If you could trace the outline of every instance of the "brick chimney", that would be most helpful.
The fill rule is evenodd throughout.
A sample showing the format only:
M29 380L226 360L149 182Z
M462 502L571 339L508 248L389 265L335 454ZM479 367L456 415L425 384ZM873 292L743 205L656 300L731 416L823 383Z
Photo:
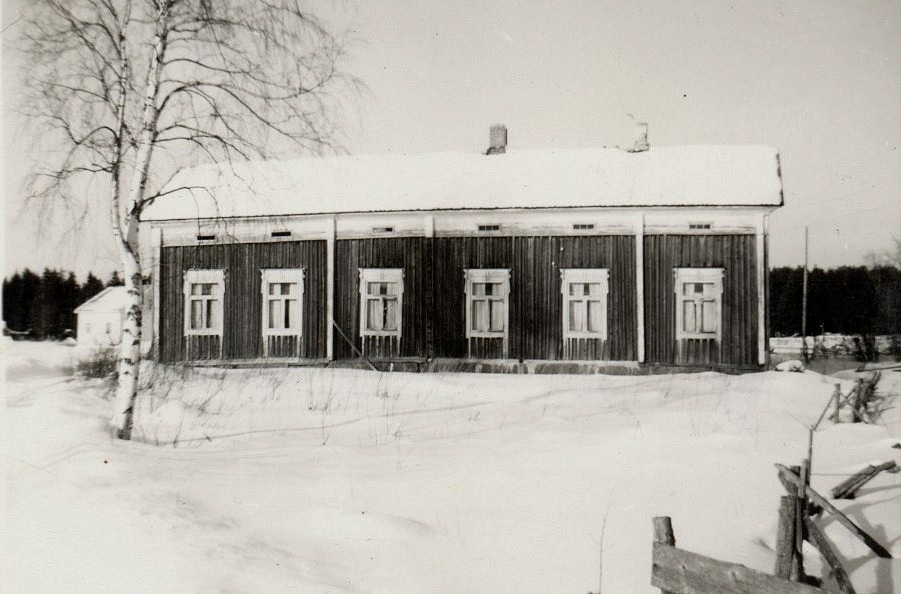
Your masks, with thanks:
M503 124L495 124L490 127L489 147L485 154L488 155L505 153L507 142L507 127Z

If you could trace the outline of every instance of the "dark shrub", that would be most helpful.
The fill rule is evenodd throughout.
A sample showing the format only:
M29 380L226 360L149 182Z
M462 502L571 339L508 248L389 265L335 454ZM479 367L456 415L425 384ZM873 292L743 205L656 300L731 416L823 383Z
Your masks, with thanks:
M88 357L81 359L76 363L75 372L82 377L93 378L104 378L113 377L117 373L118 351L115 347L98 347L92 351Z

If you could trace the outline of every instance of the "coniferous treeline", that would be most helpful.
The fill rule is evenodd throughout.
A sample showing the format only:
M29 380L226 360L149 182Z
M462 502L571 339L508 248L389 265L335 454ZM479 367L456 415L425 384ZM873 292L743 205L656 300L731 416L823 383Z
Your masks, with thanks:
M807 328L808 335L816 335L826 332L846 334L901 334L901 269L893 266L857 267L846 266L827 270L816 268L809 270ZM771 334L778 336L800 335L802 314L803 268L785 268L770 270L770 312Z
M17 332L28 332L31 339L64 338L69 330L74 332L76 325L76 316L73 311L80 305L107 287L123 284L117 273L113 273L112 277L105 283L89 272L84 284L79 284L74 273L49 269L45 269L40 275L26 268L23 272L17 272L3 282L3 318L9 330Z

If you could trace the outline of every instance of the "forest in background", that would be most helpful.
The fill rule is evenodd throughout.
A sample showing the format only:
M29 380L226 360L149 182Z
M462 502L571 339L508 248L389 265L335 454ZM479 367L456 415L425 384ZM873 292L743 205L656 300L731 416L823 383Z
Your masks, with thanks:
M27 269L4 280L2 297L3 317L7 329L16 332L28 332L28 337L40 340L49 338L61 339L74 334L77 319L74 311L77 307L109 286L118 286L124 284L116 271L105 283L90 272L84 283L79 284L74 273L49 269L45 269L41 275Z
M847 266L825 270L816 267L808 272L807 335L835 333L850 335L874 335L901 334L901 269L894 266L878 265L873 267ZM770 336L792 336L801 334L803 298L803 267L771 269L769 278Z
M895 266L877 265L873 266L840 267L826 270L815 268L809 271L807 328L809 336L826 332L857 335L880 334L901 334L901 269ZM73 273L46 269L40 275L26 269L3 281L3 318L9 331L30 332L29 336L34 339L63 338L77 327L74 309L106 287L124 284L116 272L105 283L92 274L80 285ZM784 267L770 270L770 319L772 336L792 336L801 334L803 267Z

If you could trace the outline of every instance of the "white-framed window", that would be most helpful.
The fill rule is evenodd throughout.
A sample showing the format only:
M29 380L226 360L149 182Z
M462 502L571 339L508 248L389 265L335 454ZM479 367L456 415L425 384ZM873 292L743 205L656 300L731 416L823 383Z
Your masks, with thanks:
M261 273L262 277L261 289L262 297L262 336L299 336L302 332L302 307L304 291L304 269L262 269Z
M584 338L607 339L607 306L609 287L609 269L561 269L561 290L563 298L563 338Z
M506 337L508 330L509 299L510 289L510 269L505 269L465 269L466 289L466 338L481 337Z
M360 276L360 336L401 336L402 326L403 296L403 269L361 268L359 272Z
M720 268L678 268L674 270L676 302L676 339L719 339L721 335L722 299L724 270Z
M185 298L184 331L185 335L222 335L223 327L223 306L225 278L225 270L187 270L184 275L184 292Z

